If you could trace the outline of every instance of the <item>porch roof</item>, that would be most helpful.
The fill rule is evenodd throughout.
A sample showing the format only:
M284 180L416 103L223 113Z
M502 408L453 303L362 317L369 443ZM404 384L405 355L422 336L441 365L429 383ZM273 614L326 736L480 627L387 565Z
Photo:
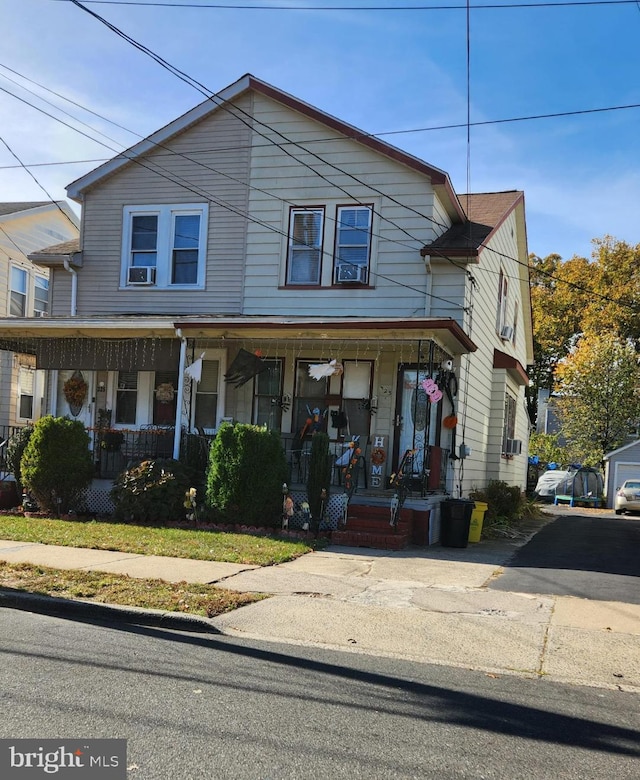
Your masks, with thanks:
M286 337L310 341L322 341L334 339L345 341L376 340L389 343L432 339L453 355L476 351L477 347L455 320L448 318L392 318L388 317L350 318L253 316L174 316L121 315L109 317L81 317L7 318L0 319L0 348L29 353L29 342L36 339L78 338L92 339L177 338L181 335L193 339L266 340Z
M183 335L193 338L250 339L287 337L302 340L324 340L339 339L343 341L377 340L387 342L415 341L419 339L433 339L452 354L461 354L476 351L477 347L455 320L448 318L393 318L389 317L345 318L253 316L219 317L202 316L184 318L175 321L175 326Z

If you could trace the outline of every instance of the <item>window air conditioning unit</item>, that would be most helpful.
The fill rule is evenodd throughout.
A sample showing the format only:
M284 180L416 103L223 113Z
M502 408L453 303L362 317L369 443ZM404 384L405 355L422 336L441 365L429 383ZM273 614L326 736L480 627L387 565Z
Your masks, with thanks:
M130 285L147 285L147 286L155 284L156 274L156 268L153 266L133 266L128 268L127 279L127 283Z
M500 334L500 339L510 341L513 339L514 332L514 328L509 325L504 325L501 329Z
M367 279L367 269L365 266L361 266L349 263L343 263L338 265L337 272L337 283L366 283Z
M522 441L515 439L507 439L506 442L505 454L510 455L520 455L522 451Z

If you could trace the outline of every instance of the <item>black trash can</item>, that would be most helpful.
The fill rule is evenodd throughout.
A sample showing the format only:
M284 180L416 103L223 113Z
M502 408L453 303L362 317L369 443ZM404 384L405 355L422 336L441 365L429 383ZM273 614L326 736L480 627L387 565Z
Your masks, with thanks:
M441 512L441 528L440 541L443 546L460 548L467 547L469 534L471 516L475 505L473 501L462 499L447 499L440 504Z

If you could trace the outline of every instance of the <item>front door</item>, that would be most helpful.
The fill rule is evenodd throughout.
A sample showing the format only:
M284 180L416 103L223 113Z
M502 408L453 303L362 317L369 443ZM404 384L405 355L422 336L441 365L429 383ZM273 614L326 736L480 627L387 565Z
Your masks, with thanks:
M397 399L395 423L394 460L394 468L397 468L406 450L416 450L413 460L413 473L422 476L427 445L440 443L436 439L439 429L440 403L431 403L429 395L422 385L423 381L433 377L428 370L414 365L402 365L399 369L398 378Z
M77 372L79 376L86 384L87 388L82 403L70 404L65 397L65 384L76 372L69 370L59 370L58 375L56 413L59 416L67 416L73 419L78 420L87 428L93 427L94 421L93 415L94 411L94 372L90 371Z

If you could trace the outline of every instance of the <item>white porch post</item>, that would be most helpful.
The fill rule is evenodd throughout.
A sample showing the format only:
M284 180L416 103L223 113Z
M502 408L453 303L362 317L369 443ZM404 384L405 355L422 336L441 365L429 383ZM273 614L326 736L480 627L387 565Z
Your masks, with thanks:
M178 383L177 394L176 413L173 452L173 459L178 459L180 450L182 410L184 384L184 375L186 360L186 353L187 339L183 337L181 329L176 329L176 336L181 339L179 363Z

